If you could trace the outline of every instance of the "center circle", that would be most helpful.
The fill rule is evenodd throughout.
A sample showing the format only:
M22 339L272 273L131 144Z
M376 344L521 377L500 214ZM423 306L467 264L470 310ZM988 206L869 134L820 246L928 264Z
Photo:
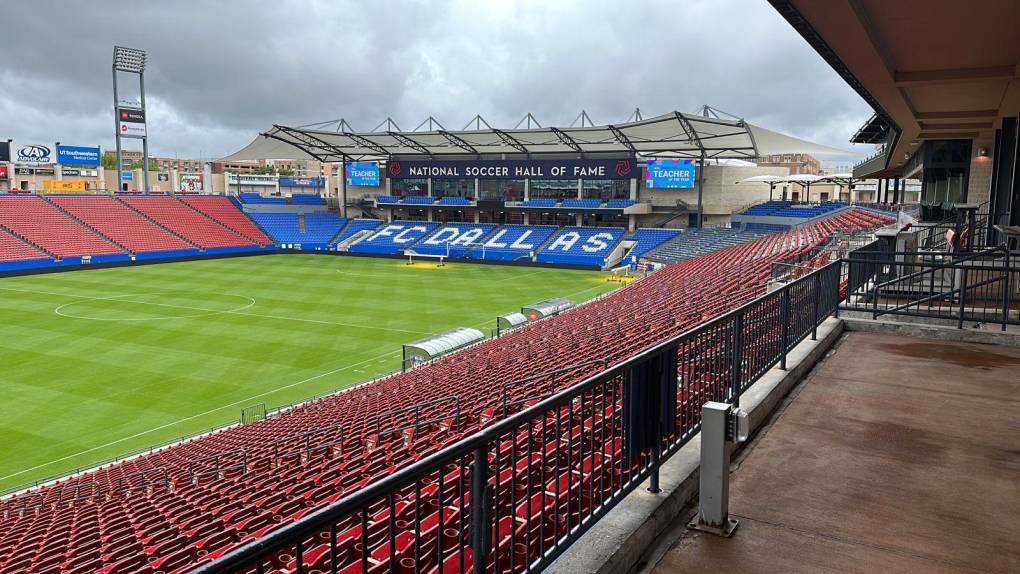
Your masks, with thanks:
M156 293L126 294L105 297L85 298L60 305L54 309L54 313L62 317L101 321L144 321L195 318L241 311L251 307L256 303L253 298L237 295L209 293L183 293L160 292Z

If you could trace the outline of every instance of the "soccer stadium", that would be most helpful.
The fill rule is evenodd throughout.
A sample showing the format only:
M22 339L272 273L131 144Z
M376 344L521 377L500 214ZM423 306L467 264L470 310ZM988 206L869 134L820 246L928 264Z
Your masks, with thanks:
M478 115L463 129L446 129L431 116L414 130L402 130L389 118L372 131L356 131L344 119L307 125L273 124L202 168L150 164L143 77L152 64L143 50L114 47L115 156L91 147L0 142L0 378L5 396L0 441L0 574L353 573L796 571L1011 572L1019 565L1020 501L1016 491L1020 301L1020 79L1017 5L990 2L983 12L948 3L771 0L772 7L875 112L850 141L874 146L875 153L844 171L792 172L787 163L841 151L706 107L598 124L583 110L574 124L493 126ZM118 99L126 77L142 86L139 102ZM138 168L126 148L136 139L144 145ZM310 174L278 171L280 166L315 166ZM916 41L933 24L945 34ZM923 23L902 17L930 10Z

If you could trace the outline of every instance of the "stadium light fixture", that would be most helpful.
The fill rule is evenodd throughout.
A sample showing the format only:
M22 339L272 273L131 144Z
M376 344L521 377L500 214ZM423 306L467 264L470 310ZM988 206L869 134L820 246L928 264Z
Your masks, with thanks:
M137 49L115 46L113 57L113 68L118 71L133 73L140 73L144 72L146 64L147 56L146 52Z

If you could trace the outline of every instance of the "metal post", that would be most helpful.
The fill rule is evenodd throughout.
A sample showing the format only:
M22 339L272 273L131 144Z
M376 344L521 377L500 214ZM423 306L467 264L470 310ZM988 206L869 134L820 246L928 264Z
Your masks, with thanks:
M1004 271L1002 293L1003 304L1002 321L1001 329L1005 332L1009 317L1010 301L1010 264L1011 254L1007 246L1004 253Z
M697 193L697 228L703 228L703 190L706 155L702 149L699 165L699 173Z
M146 135L142 137L143 149L143 183L144 187L143 191L147 192L151 191L150 186L148 164L149 160L147 130L147 121L145 125ZM144 81L144 72L139 72L140 100L143 114L147 113L145 96Z
M968 267L963 266L961 276L959 310L958 328L962 330L964 323L965 304L967 283Z
M738 525L738 521L729 519L728 510L730 452L728 441L731 412L732 407L728 404L711 401L704 404L702 408L701 439L701 461L699 475L699 509L696 521L689 524L690 528L728 537L732 535Z
M781 306L781 317L782 321L781 338L782 347L781 352L781 363L780 367L783 371L787 369L787 357L789 329L790 303L790 286L785 286L782 291Z
M122 155L121 140L119 130L119 109L118 98L117 75L116 67L112 67L113 81L114 116L116 151L116 191L122 191Z
M813 287L814 291L813 304L813 320L812 341L817 340L817 328L819 321L819 307L820 303L819 300L821 290L820 285L820 276L818 272L814 273Z
M341 161L341 165L338 171L340 175L340 187L341 191L340 206L341 215L346 218L347 216L347 186L346 181L347 159L345 156Z
M491 493L488 488L486 476L488 463L486 450L483 446L475 449L472 473L470 494L471 506L471 545L473 556L473 574L485 574L487 559L489 552L489 533L490 529L488 523L489 507L491 500Z
M739 400L742 376L743 346L743 313L738 312L734 318L734 322L732 339L733 343L731 368L732 372L731 391L731 404L736 405Z

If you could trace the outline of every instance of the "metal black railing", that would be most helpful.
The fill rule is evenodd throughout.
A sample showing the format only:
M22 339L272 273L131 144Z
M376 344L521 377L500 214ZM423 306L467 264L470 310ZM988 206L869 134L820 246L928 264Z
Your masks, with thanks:
M196 569L199 573L288 571L293 572L523 572L543 569L647 478L653 492L658 489L658 468L700 430L701 405L710 400L732 403L773 365L785 365L787 352L806 337L815 336L818 325L836 309L841 270L838 261L692 330L627 359L567 389L548 395L543 389L515 391L515 396L540 396L536 405L490 420L487 427L408 466L354 490L341 499ZM414 438L433 446L440 437L421 434ZM378 448L415 448L415 444L396 443Z
M1015 307L1020 302L1014 293L1020 285L1020 255L1010 252L1004 247L993 247L972 253L888 252L876 249L877 242L868 250L859 250L843 260L843 297L839 310L869 313L874 320L883 315L896 315L951 320L961 329L966 322L1000 324L1004 331L1009 324L1020 324Z

